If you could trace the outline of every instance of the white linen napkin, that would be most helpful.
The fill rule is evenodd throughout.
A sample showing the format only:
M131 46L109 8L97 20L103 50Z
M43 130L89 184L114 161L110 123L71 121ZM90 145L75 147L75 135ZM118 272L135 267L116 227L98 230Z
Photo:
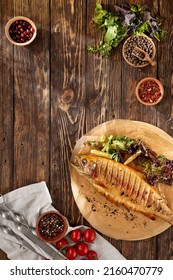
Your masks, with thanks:
M34 184L19 188L4 195L0 197L0 210L3 202L10 208L16 212L22 213L28 222L29 226L35 228L36 221L39 216L44 212L56 209L51 205L52 201L47 187L45 182L42 182ZM43 254L42 250L35 246L37 253L34 252L27 248L20 245L19 242L15 236L11 236L6 233L2 231L1 225L7 225L19 235L29 242L31 245L35 245L17 229L12 221L7 220L3 218L0 213L0 248L6 253L8 258L14 260L38 260L45 259L46 255ZM94 250L97 252L99 259L106 260L106 259L113 260L121 260L125 259L119 251L105 239L97 233L97 237L93 244L90 245L90 250ZM83 230L87 227L83 226L72 227L68 226L67 234L73 229L81 227L81 230Z

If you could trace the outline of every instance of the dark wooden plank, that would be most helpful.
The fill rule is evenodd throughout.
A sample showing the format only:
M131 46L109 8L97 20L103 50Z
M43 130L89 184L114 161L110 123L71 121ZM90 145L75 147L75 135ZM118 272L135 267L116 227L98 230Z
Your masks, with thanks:
M159 44L158 49L158 76L159 80L163 83L165 91L165 95L163 100L160 104L158 108L157 116L157 120L158 126L163 129L173 137L173 78L172 74L173 64L173 49L172 45L173 31L172 27L173 25L173 13L172 15L173 7L173 2L168 0L165 1L161 0L160 1L159 9L161 18L163 18L163 28L168 32L166 38ZM173 259L173 228L171 228L158 236L157 239L158 248L157 257L159 259L166 259L168 260Z
M49 184L49 123L50 119L49 104L49 99L50 95L49 88L49 42L50 44L49 25L50 21L49 14L49 1L35 1L24 0L20 1L15 1L15 7L14 11L15 15L22 15L26 16L34 21L38 29L38 34L34 42L26 47L14 47L14 92L15 96L14 100L15 112L14 137L14 175L15 173L14 184L15 188L28 184L44 180Z
M157 67L148 66L142 69L138 69L128 65L123 59L122 63L122 67L123 71L122 76L122 95L123 99L122 106L122 118L147 122L156 125L157 121L157 107L150 107L144 106L138 102L135 96L135 89L138 82L142 79L149 76L156 77L157 75ZM122 244L122 252L124 256L128 259L156 259L157 246L156 241L156 237L143 241L133 241L129 242L123 241ZM156 15L158 12L158 5L157 1L135 1L135 3L142 4L146 4L153 15ZM129 3L133 3L133 1L128 1ZM156 39L154 40L156 44L157 47Z
M104 122L115 118L119 118L121 114L121 73L121 48L119 45L116 49L112 50L111 56L108 58L103 58L98 54L91 54L86 51L86 58L87 62L86 67L86 126L86 131L88 131L99 124ZM87 1L87 16L86 45L90 45L97 46L102 38L102 34L99 30L97 26L93 23L93 19L95 12L95 1ZM110 11L114 11L114 1L102 1L102 4L105 9L109 9Z
M7 40L4 32L5 26L9 18L13 16L13 5L12 1L8 0L2 0L0 4L0 39L1 37L0 44L0 193L4 194L11 190L11 188L13 185L13 47ZM0 259L6 259L6 256L4 252L0 251Z
M2 189L0 191L2 193L8 192L10 187L13 183L13 47L7 40L4 32L5 26L10 17L13 16L13 5L11 5L11 1L1 1L1 19L0 34L1 38L0 43L0 66L1 71L0 80L0 134L1 159L0 162L1 166L0 181L0 185Z
M68 163L75 141L83 134L85 127L85 109L84 105L85 95L85 25L86 1L78 0L80 1L61 1L57 0L55 1L51 1L51 143L50 147L51 151L51 171L50 176L51 194L56 208L66 216L71 224L81 223L81 216L75 203L72 195Z

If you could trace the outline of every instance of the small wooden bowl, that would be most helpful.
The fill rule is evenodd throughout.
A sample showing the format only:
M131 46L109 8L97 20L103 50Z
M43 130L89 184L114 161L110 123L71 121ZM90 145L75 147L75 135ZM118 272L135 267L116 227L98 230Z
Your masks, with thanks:
M143 79L137 84L136 88L135 93L138 100L138 101L144 105L149 106L154 106L159 103L162 99L164 95L164 89L162 83L157 79L152 77L148 77ZM156 101L150 102L145 101L141 99L140 93L141 85L146 84L144 83L150 82L148 81L155 82L159 87L160 97L158 97Z
M49 243L53 243L58 241L64 237L66 233L68 228L68 224L66 218L61 214L57 211L49 211L44 213L38 218L38 219L36 223L36 230L37 236L45 242ZM45 227L47 228L49 225L49 229L56 229L57 225L58 226L62 227L60 231L57 231L57 233L54 237L53 235L49 237L45 236ZM52 220L53 218L54 220L54 221ZM44 232L42 231L43 229L44 231Z
M17 16L12 18L7 22L7 23L5 27L5 34L8 40L13 44L17 46L24 46L28 45L32 42L33 42L36 37L37 33L37 29L36 26L33 21L26 17L22 16ZM12 24L16 21L20 21L20 20L28 22L34 29L34 31L33 35L31 39L25 42L21 43L17 42L12 39L10 35L9 30Z
M151 47L153 52L151 57L150 55L149 55L152 61L154 59L156 52L156 48L154 43L152 39L146 35L142 34L138 34L140 35L135 35L131 36L124 42L122 50L122 53L125 60L128 64L134 67L141 68L145 67L145 66L149 65L149 62L146 61L144 64L142 60L141 61L142 64L138 65L129 61L128 57L127 57L126 53L127 49L129 53L128 55L133 56L132 53L134 48L137 47L138 47L145 51L149 54L144 48L145 46L142 47L140 41L140 40L144 40L148 42L149 46ZM132 42L130 47L129 45L130 41L131 43ZM134 58L137 61L140 59Z

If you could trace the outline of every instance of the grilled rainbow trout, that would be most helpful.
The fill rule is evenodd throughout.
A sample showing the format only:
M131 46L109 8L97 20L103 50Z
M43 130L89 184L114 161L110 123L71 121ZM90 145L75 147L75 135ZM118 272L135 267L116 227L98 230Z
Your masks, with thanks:
M92 184L94 188L112 202L123 205L127 208L136 211L144 213L146 215L154 215L160 217L172 225L173 225L173 211L167 206L166 202L156 189L151 186L143 179L138 174L135 170L129 167L115 161L101 157L93 155L75 155L74 166L78 173L86 177Z

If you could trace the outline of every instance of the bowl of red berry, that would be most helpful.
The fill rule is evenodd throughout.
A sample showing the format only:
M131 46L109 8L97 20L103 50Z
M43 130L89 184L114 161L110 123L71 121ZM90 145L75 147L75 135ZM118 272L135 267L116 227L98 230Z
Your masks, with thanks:
M8 40L13 44L19 46L25 46L30 44L35 39L37 32L36 26L35 25L33 21L26 17L21 16L17 16L9 20L6 25L5 29L5 33Z
M36 225L36 230L37 236L47 243L53 243L58 241L62 239L65 235L67 231L68 227L68 223L65 217L57 211L50 211L43 213L38 219Z
M136 96L139 102L147 106L153 106L159 103L162 99L164 95L164 89L162 83L157 79L152 77L148 77L143 79L137 84L136 91Z

